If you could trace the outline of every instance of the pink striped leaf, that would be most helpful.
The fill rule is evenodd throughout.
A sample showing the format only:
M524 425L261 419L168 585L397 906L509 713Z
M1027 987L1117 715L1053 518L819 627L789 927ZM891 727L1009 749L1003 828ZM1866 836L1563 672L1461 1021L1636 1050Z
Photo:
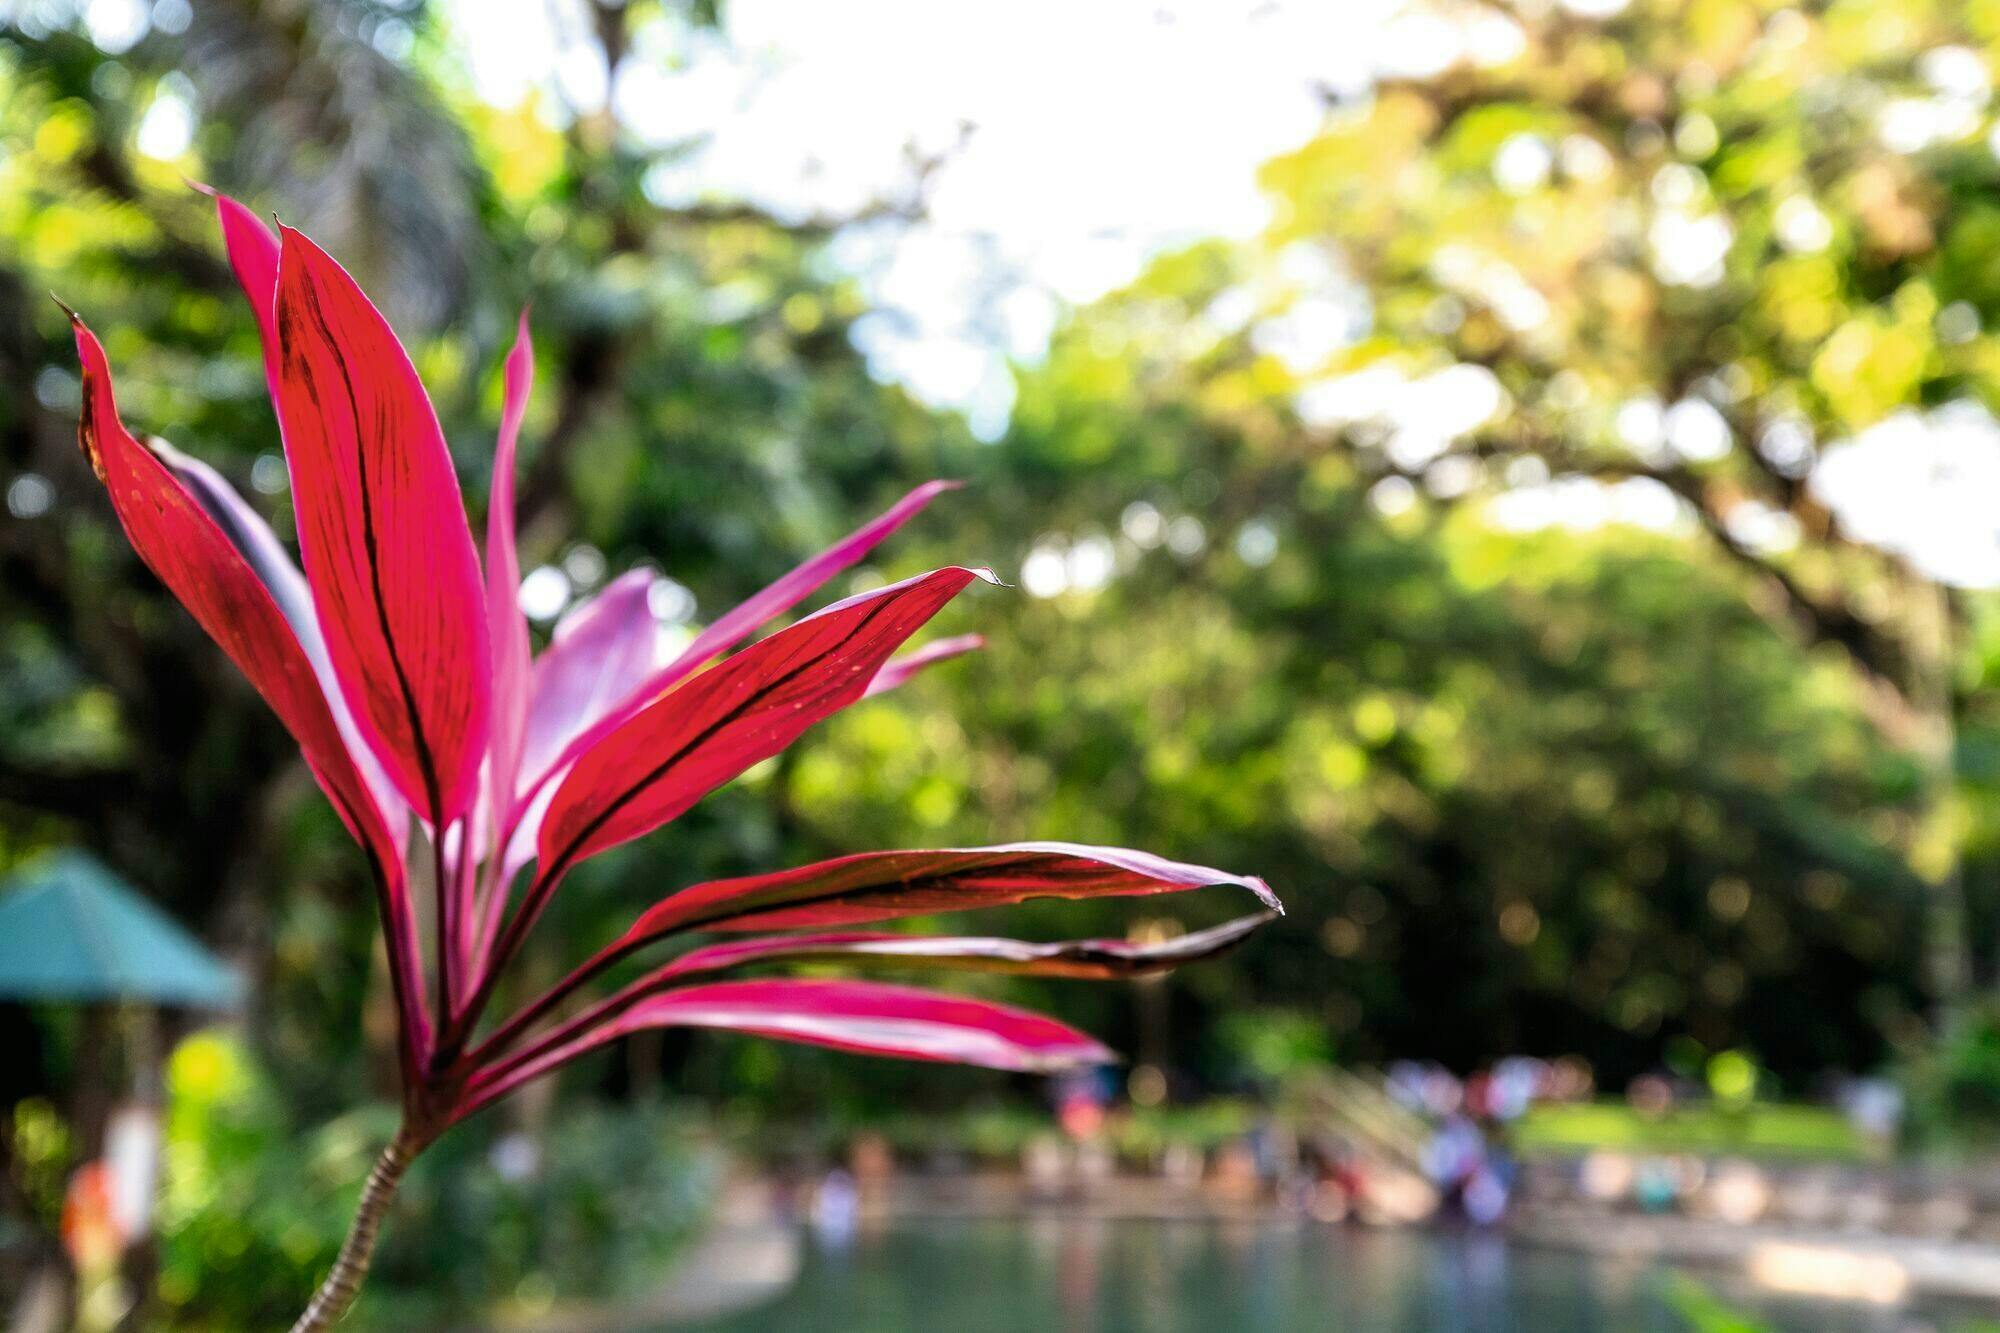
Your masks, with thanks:
M306 581L270 526L215 469L156 438L148 446L223 532L260 579L286 619L312 667L346 747L400 853L407 841L409 808L362 737L348 710L333 670Z
M867 695L872 696L897 688L919 672L940 662L983 648L985 641L980 634L967 634L938 640L920 649L894 657L877 674L867 690Z
M319 678L344 739L400 848L407 842L408 806L352 715L332 665L306 580L269 526L219 474L205 464L163 446L155 450L211 514L266 583L296 633ZM276 304L280 246L276 234L236 199L197 183L194 187L214 200L228 260L257 322L270 399L276 405L279 385L279 347L276 329Z
M526 770L536 783L564 767L646 705L813 594L836 574L855 564L942 493L959 488L959 482L935 480L916 487L884 513L819 554L813 556L713 622L676 658L650 675L622 701L574 737L545 771Z
M551 882L576 861L645 833L676 817L710 791L786 747L811 725L859 699L891 653L975 578L993 578L985 572L952 566L837 603L734 655L648 706L584 754L565 778L543 823L539 848L542 882Z
M844 963L971 971L1093 980L1112 980L1152 975L1221 955L1237 946L1276 915L1267 911L1236 918L1220 925L1151 943L1112 938L1036 943L996 937L941 937L875 932L824 933L768 936L723 941L696 948L657 969L639 984L649 989L692 976L763 964L788 963Z
M392 329L343 268L298 232L282 228L277 310L280 347L279 415L290 466L305 569L333 663L352 711L405 798L438 829L468 811L487 746L492 680L492 656L479 569L452 463L428 395Z
M548 647L535 662L531 702L520 770L531 777L546 772L572 740L630 696L656 668L659 658L659 623L652 610L652 593L662 579L652 571L641 567L618 577L559 621Z
M606 1040L645 1028L674 1026L716 1028L870 1054L1025 1071L1043 1071L1116 1062L1116 1056L1093 1038L1041 1014L970 997L863 980L774 979L715 983L666 992L643 1002L611 1025Z
M534 377L533 352L525 310L520 317L516 340L505 362L503 407L490 489L487 527L486 604L493 665L493 695L489 773L489 816L496 836L510 826L516 794L516 777L528 722L531 681L531 649L527 622L518 600L520 578L515 509L516 448Z
M235 199L202 185L194 186L214 200L229 264L253 311L259 330L270 397L275 406L279 395L279 340L277 332L276 306L280 251L279 241L269 227Z
M545 781L521 784L503 856L501 879L508 882L535 856L541 825L568 766L551 770L551 765L573 739L630 696L657 666L659 626L651 608L651 592L663 580L649 569L635 569L619 577L563 618L544 652L535 660L526 733L518 769L520 775L549 775Z
M1229 884L1248 889L1270 911L1283 912L1279 901L1262 879L1167 860L1139 851L1054 842L1031 842L981 848L861 853L776 872L706 883L674 893L640 916L612 948L622 953L669 934L692 930L724 932L824 928L1017 903L1039 897L1068 899L1159 894Z
M566 1062L636 1031L668 1027L696 1027L730 1031L872 1055L978 1066L1020 1072L1049 1072L1116 1062L1116 1055L1089 1036L1046 1016L1009 1006L963 996L870 981L803 979L721 981L655 994L584 1033L521 1061L498 1066L471 1086L458 1113L460 1119Z

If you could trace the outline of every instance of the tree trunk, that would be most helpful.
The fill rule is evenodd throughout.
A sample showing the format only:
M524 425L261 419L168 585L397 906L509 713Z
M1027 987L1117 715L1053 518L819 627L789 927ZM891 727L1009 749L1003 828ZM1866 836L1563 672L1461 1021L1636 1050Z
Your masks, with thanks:
M1913 704L1919 717L1918 750L1923 769L1924 792L1912 860L1930 890L1925 933L1925 980L1933 1000L1933 1032L1948 1032L1964 1009L1972 982L1960 850L1961 834L1956 782L1957 694L1953 684L1955 647L1949 593L1943 586L1925 580L1912 589L1915 613L1912 617Z

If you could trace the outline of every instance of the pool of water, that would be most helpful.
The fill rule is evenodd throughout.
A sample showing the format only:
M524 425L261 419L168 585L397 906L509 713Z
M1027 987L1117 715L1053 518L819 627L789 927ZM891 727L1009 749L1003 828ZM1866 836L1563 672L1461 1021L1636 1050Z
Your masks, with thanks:
M1497 1236L1449 1232L1375 1231L1305 1225L1039 1219L906 1219L837 1243L811 1239L799 1279L786 1295L754 1310L692 1326L708 1333L1236 1333L1241 1330L1328 1330L1337 1333L1681 1333L1693 1326L1676 1311L1674 1284L1688 1280L1655 1263L1514 1246ZM1712 1273L1697 1278L1708 1290L1767 1329L1838 1333L1894 1333L1966 1327L1941 1312L1774 1298Z

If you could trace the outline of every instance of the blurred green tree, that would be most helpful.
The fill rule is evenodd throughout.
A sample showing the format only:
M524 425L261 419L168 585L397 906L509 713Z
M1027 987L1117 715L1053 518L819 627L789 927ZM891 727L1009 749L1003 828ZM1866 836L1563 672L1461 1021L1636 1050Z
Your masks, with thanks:
M1295 404L1309 437L1356 446L1368 474L1424 482L1435 499L1482 491L1475 478L1642 479L1664 489L1741 570L1750 604L1807 641L1838 646L1854 665L1882 734L1921 763L1927 795L1893 842L1929 888L1927 974L1932 1001L1950 1012L1973 980L1959 865L1970 824L1954 786L1955 737L1968 724L1991 726L1984 665L1967 657L1968 609L1907 535L1880 543L1858 518L1833 512L1811 474L1820 451L1900 412L1962 400L1993 406L2000 280L1990 261L2000 172L1984 139L1998 19L1990 6L1855 0L1805 9L1762 0L1636 1L1600 22L1552 5L1503 8L1519 39L1426 79L1388 81L1365 104L1337 109L1333 130L1266 169L1277 212L1266 250L1279 272L1318 260L1365 299L1368 333L1348 346L1288 358L1282 388L1260 404ZM1389 433L1330 378L1364 372L1417 393L1471 390L1466 420ZM1308 284L1290 304L1294 321L1329 284ZM1448 367L1476 367L1484 376L1447 383Z

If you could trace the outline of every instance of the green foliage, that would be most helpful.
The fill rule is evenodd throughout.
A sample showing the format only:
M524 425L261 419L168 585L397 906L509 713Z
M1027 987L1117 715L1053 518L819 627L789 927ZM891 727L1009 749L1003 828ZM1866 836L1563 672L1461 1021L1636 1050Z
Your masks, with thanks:
M1989 999L1963 1012L1936 1044L1912 1055L1904 1072L1909 1093L1913 1135L1922 1143L1991 1143L2000 1140L2000 1004Z
M527 1149L537 1157L509 1175L495 1169L491 1127L477 1124L441 1143L409 1176L377 1262L373 1299L359 1317L379 1329L431 1326L447 1313L512 1301L532 1306L566 1295L617 1296L656 1279L705 1214L713 1182L709 1162L693 1142L689 1117L643 1104L567 1114L560 1132ZM361 1180L396 1125L393 1108L375 1105L303 1131L290 1118L269 1077L237 1042L210 1032L184 1041L169 1062L159 1293L176 1329L221 1330L274 1325L290 1317L339 1248Z
M422 1162L396 1215L397 1238L383 1251L378 1277L398 1298L398 1318L512 1304L531 1311L557 1299L611 1300L657 1287L672 1258L704 1221L717 1183L714 1160L702 1144L699 1118L687 1111L641 1101L621 1106L588 1106L564 1112L559 1125L546 1134L495 1139L490 1125L449 1136ZM533 1152L533 1169L503 1171L499 1165L509 1150Z
M13 1105L8 1142L13 1174L33 1216L29 1219L9 1219L16 1222L35 1221L46 1226L58 1217L69 1173L77 1164L73 1133L54 1105L42 1098L27 1098Z
M353 1198L382 1142L395 1131L393 1110L372 1106L301 1134L269 1079L237 1042L211 1032L191 1038L179 1047L168 1064L163 1184L158 1222L162 1239L159 1290L162 1301L188 1328L222 1330L281 1322L316 1275L330 1265L351 1216Z
M1665 1280L1665 1294L1676 1315L1684 1321L1690 1333L1768 1333L1769 1325L1738 1312L1718 1297L1703 1283L1685 1274L1676 1274Z
M1540 1105L1530 1109L1512 1128L1509 1141L1518 1152L1569 1154L1601 1149L1630 1153L1736 1155L1861 1160L1878 1155L1881 1147L1864 1139L1841 1112L1822 1107L1768 1103L1678 1106L1653 1114L1619 1102L1602 1102Z
M1914 760L1921 801L1908 824L1874 834L1941 900L1927 925L1931 999L1947 1009L1960 1002L1968 956L1993 969L1992 836L1983 809L1953 795L1955 730L1961 755L1989 748L1993 707L1958 648L1990 613L1985 596L1941 605L1924 559L1879 550L1828 510L1807 476L1818 453L1891 416L1950 404L1996 406L1995 159L1987 142L1994 28L1989 6L1861 0L1817 10L1746 0L1691 6L1635 2L1601 23L1524 14L1525 41L1513 56L1425 81L1393 81L1266 172L1279 221L1237 259L1236 291L1256 293L1266 319L1323 295L1331 280L1286 286L1286 271L1328 269L1366 295L1370 336L1291 360L1246 348L1237 364L1218 354L1215 378L1260 385L1228 406L1258 432L1303 431L1349 453L1364 478L1407 475L1420 508L1515 489L1525 475L1569 485L1640 482L1665 488L1727 558L1750 574L1752 603L1867 682L1886 740ZM1303 409L1309 395L1360 370L1411 380L1455 368L1489 376L1498 398L1487 417L1414 459L1377 422L1326 420ZM1662 409L1701 412L1718 433L1693 452L1651 427ZM1975 894L1969 932L1952 902L1961 881Z
M1957 42L1979 57L1986 18L1949 7L1861 3L1822 15L1749 2L1634 6L1605 23L1517 12L1528 40L1499 64L1389 84L1332 117L1324 134L1265 170L1275 221L1266 237L1175 254L1061 327L1044 363L1021 369L1014 425L1002 446L974 458L983 525L1017 557L1109 551L1117 577L1023 608L1008 638L958 672L957 724L895 735L880 720L835 727L798 775L834 828L870 827L868 784L923 780L923 809L955 836L992 814L1185 846L1261 868L1289 892L1294 915L1256 945L1256 984L1235 990L1226 972L1183 979L1182 1007L1297 1003L1356 1058L1419 1050L1465 1066L1497 1050L1583 1051L1612 1085L1662 1059L1675 1038L1758 1050L1780 1087L1828 1066L1871 1067L1920 1027L1924 946L1948 955L1966 941L1945 895L1962 853L1991 855L1983 817L1951 793L1953 757L1928 738L1955 725L1966 757L1991 748L1985 703L1924 622L1939 596L1908 563L1850 538L1802 480L1816 450L1894 411L1991 391L1993 339L1978 239L1999 173L1971 130L1911 152L1889 146L1875 117L1895 97L1932 97L1925 54ZM1365 372L1405 385L1439 372L1492 376L1493 411L1437 440L1402 441L1373 411L1311 412L1312 395ZM1495 502L1517 491L1639 482L1675 516L1659 534L1616 523L1518 531ZM1714 411L1726 438L1713 458L1632 444L1620 413L1680 402ZM1286 321L1334 302L1366 311L1366 336L1302 349ZM1982 966L1990 968L1991 876L1981 858L1965 866ZM1684 224L1722 240L1711 272L1669 255ZM1984 623L1986 598L1950 601L1947 639ZM1767 513L1792 524L1790 543L1746 540L1743 524Z
M1324 1023L1313 1015L1290 1012L1252 1009L1225 1014L1216 1028L1218 1039L1244 1073L1265 1084L1277 1084L1298 1073L1321 1067L1332 1059Z
M1157 1165L1160 1155L1171 1145L1206 1152L1242 1138L1254 1128L1260 1115L1254 1103L1217 1097L1195 1106L1135 1107L1109 1124L1113 1143L1128 1162Z
M1091 513L1115 515L1137 495L1166 521L1196 514L1212 536L1190 559L1110 533L1122 572L1109 588L1020 604L984 654L903 699L835 721L790 776L810 828L875 839L904 834L913 787L943 840L1065 831L1166 847L1223 864L1255 865L1285 889L1292 913L1237 961L1174 979L1175 1013L1283 1004L1320 1022L1337 1050L1364 1060L1419 1049L1466 1065L1504 1049L1584 1050L1613 1081L1655 1062L1670 1037L1693 1030L1710 1049L1752 1044L1787 1078L1831 1064L1866 1064L1907 1005L1918 885L1870 825L1912 799L1909 764L1874 741L1841 664L1798 650L1742 603L1735 581L1680 542L1630 532L1499 534L1458 514L1382 520L1347 486L1313 487L1327 460L1263 462L1241 436L1221 441L1130 401L1150 449L1172 441L1194 468L1240 471L1223 496L1196 507L1132 459L1076 464L1045 492L994 483L975 522L1054 549L1095 539ZM1123 909L1030 910L1041 930L1121 929ZM1271 564L1254 568L1233 550L1235 532L1262 520L1283 534ZM1064 1000L1116 1034L1138 1025L1120 996L1095 993ZM896 717L927 694L952 703L952 721ZM1226 906L1184 900L1157 908L1195 925ZM1802 971L1848 999L1806 1006ZM1122 299L1080 318L1086 328L1123 317ZM1067 339L1023 393L1066 366ZM1287 496L1276 512L1237 492Z
M1759 1072L1753 1059L1742 1051L1724 1051L1710 1058L1705 1071L1709 1090L1720 1104L1729 1109L1740 1109L1748 1104L1756 1092Z

